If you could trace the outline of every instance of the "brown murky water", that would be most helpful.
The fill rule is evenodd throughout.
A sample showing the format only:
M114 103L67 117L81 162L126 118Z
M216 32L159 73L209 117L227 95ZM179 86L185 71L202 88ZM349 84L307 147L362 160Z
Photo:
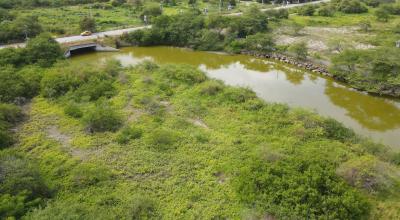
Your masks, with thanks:
M291 106L307 108L315 111L322 115L334 118L362 135L370 137L379 142L384 143L394 148L400 149L400 101L391 99L373 96L355 90L338 83L331 79L302 70L289 65L266 59L262 59L241 55L230 55L207 52L198 52L185 49L168 47L133 47L123 48L120 52L106 53L91 53L74 56L70 62L100 62L109 58L118 59L124 66L136 64L144 60L151 60L159 64L168 63L180 63L189 64L199 68L206 72L208 76L222 80L228 85L243 86L250 88L257 93L259 97L269 102L285 103Z

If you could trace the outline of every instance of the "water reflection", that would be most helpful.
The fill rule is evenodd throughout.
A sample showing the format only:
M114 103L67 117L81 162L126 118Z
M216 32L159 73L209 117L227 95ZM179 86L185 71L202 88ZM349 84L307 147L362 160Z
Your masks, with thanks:
M250 87L263 99L270 102L286 103L292 106L298 106L314 110L323 115L335 118L362 135L369 136L377 140L381 140L392 147L400 148L400 102L383 98L371 96L340 85L330 79L295 68L289 65L265 59L260 59L248 56L240 55L234 56L215 53L190 51L185 49L166 47L151 47L149 48L125 48L117 53L94 53L77 56L72 58L71 62L83 63L96 62L110 58L116 58L124 65L134 65L144 60L151 60L157 63L179 63L190 64L201 68L211 77L223 80L226 84Z
M354 119L365 127L374 130L380 131L384 131L400 127L400 113L399 107L393 101L387 100L380 98L371 96L366 94L351 90L342 86L339 86L331 81L327 81L325 93L330 99L332 103L345 109L346 109L347 115Z

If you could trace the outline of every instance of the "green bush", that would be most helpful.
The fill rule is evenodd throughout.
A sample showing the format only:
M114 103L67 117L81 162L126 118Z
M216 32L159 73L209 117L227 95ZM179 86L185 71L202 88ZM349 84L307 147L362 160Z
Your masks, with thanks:
M5 148L9 147L14 143L14 139L13 139L12 135L5 126L0 123L0 150L4 149Z
M126 127L121 130L117 136L116 141L120 144L126 144L131 140L141 138L143 132L142 129L132 126L128 127Z
M329 5L325 5L319 8L317 12L319 16L330 17L331 17L335 14L336 10L335 10L334 6L327 4Z
M4 48L0 50L0 66L5 66L9 65L15 67L19 67L24 65L27 63L26 59L25 55L26 57L25 51L21 49L11 48Z
M334 139L336 140L345 141L355 137L355 133L352 130L345 127L344 126L344 125L337 121L329 118L324 120L322 126L324 128L325 134L328 138Z
M250 166L242 170L238 180L238 192L242 201L249 205L280 219L363 219L368 215L369 207L367 200L341 180L335 173L335 169L325 158L314 155L307 155L288 156L273 160L269 162L264 160L253 160Z
M200 83L206 80L207 78L204 72L200 71L201 70L196 69L189 65L165 65L159 69L160 73L172 79L178 80L185 83L192 85L193 84Z
M77 166L72 170L71 175L72 186L75 188L76 187L81 188L85 188L89 186L92 186L111 179L112 175L110 171L106 168L95 164L86 163L82 163Z
M397 34L400 34L400 23L399 23L395 25L393 29L393 32Z
M389 19L390 12L383 7L379 7L374 13L375 15L377 20L383 22L387 22Z
M21 108L17 106L10 104L8 104L0 103L0 120L12 124L14 124L21 121L23 117L23 114Z
M11 146L14 142L14 140L12 136L12 134L9 130L10 128L18 122L22 120L23 116L22 112L20 108L14 105L8 104L4 104L0 103L0 150L7 147Z
M299 7L297 11L298 14L304 16L313 16L313 15L315 11L315 6L311 5L307 5L305 6Z
M78 99L87 97L89 101L95 101L102 97L109 98L115 95L116 94L116 90L113 84L113 79L109 78L102 74L95 74L97 75L90 76L87 81L86 81L76 90L74 94Z
M25 86L22 77L17 74L14 73L18 70L9 66L4 66L6 67L0 69L0 101L3 102L12 102L18 97L22 97L24 93Z
M268 34L256 33L258 34L248 36L245 41L245 46L247 50L252 51L256 51L264 53L268 53L274 51L275 49L275 45L274 40L272 36Z
M201 90L200 89L201 94L208 95L215 95L219 92L223 90L224 86L221 82L214 80L209 80L205 82L200 86Z
M91 109L84 115L84 119L87 129L91 132L96 132L115 131L119 129L123 123L121 115L108 103L103 101L100 101L96 103L95 107Z
M83 113L80 108L78 104L71 102L72 103L68 103L64 108L64 112L65 114L74 118L81 118L83 115Z
M149 144L154 148L158 150L166 150L170 149L175 148L175 144L178 140L178 138L176 134L170 130L162 129L157 129L153 131L152 131L146 139L148 144Z
M308 50L307 45L305 42L299 42L291 45L288 49L290 52L294 53L297 59L303 60L307 59L308 54Z
M37 16L18 16L16 17L18 18L3 22L0 22L0 44L22 41L24 41L27 37L29 38L33 38L42 32L42 28L40 24Z
M42 179L40 174L35 166L24 158L16 154L9 151L2 151L0 154L0 219L14 218L18 219L33 208L44 204L45 199L51 197L51 191Z
M156 219L157 214L156 211L156 207L155 202L151 199L145 196L141 195L139 195L134 198L130 208L129 207L130 214L129 219L136 220L152 219Z
M159 4L153 3L149 3L151 4L146 4L143 9L143 10L140 15L140 18L143 19L146 14L148 21L152 22L152 18L154 18L161 15L162 13L161 9Z
M72 73L67 71L65 72L60 72L63 70L57 69L53 70L52 70L45 73L42 80L41 81L41 93L44 97L49 98L57 98L63 95L64 95L71 90L73 90L79 87L82 82L81 81L77 76Z
M200 37L196 39L195 46L194 44L195 49L199 50L208 51L218 51L223 49L223 43L222 45L223 40L223 36L218 33L214 31L206 30L204 30L204 29L200 31Z
M288 19L289 15L289 13L287 9L280 9L276 10L269 10L265 12L266 14L269 18L280 19Z
M397 175L392 175L394 171L392 167L388 164L383 162L372 156L367 155L352 159L344 163L337 169L337 173L347 181L350 185L361 189L371 193L375 193L386 192L392 189L394 185L398 184L400 183L400 179Z
M237 103L242 103L248 100L250 100L256 98L256 97L255 93L251 90L246 88L230 87L224 89L223 98L229 101Z
M357 0L341 0L337 7L339 11L350 14L363 13L367 12L368 10L368 9L364 4Z
M48 34L42 34L28 41L25 49L29 63L37 64L43 67L48 67L52 65L59 59L63 58L63 53L60 46L57 41L56 41Z
M79 23L80 32L81 31L87 31L96 32L96 22L94 18L86 17L84 17Z

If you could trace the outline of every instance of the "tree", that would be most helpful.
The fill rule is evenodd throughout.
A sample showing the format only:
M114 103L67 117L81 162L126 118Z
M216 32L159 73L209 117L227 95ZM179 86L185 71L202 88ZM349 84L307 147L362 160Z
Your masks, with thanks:
M314 14L315 10L314 6L310 5L305 5L307 6L303 6L299 8L297 12L299 15L306 16L312 16Z
M307 45L305 42L298 42L300 43L296 43L292 44L289 48L289 51L295 54L296 58L303 60L307 59L308 54L308 50Z
M192 6L193 7L195 7L197 2L197 0L188 0L188 4Z
M388 11L384 8L383 7L379 7L375 12L376 19L379 21L383 22L387 22L389 19L389 11Z
M321 16L328 17L332 17L335 13L335 8L331 5L327 5L320 7L318 10L318 15Z
M98 132L115 131L119 129L123 123L121 115L113 108L107 102L101 100L101 101L97 102L95 108L93 108L84 116L84 120L86 124L89 131L92 132Z
M54 64L58 59L62 58L63 54L60 46L57 41L56 41L48 34L42 34L37 37L33 39L29 40L26 47L27 59L29 63L36 63L41 66L44 67L48 67Z
M80 22L79 24L81 32L82 31L88 31L95 32L96 30L96 24L95 19L88 17L84 17Z
M246 48L249 50L253 51L257 51L265 53L272 52L275 48L275 44L273 39L272 36L267 34L257 33L257 34L249 36L246 39Z
M360 13L364 13L368 11L368 9L364 4L359 1L355 0L341 0L339 4L338 5L338 10L345 13L352 14Z

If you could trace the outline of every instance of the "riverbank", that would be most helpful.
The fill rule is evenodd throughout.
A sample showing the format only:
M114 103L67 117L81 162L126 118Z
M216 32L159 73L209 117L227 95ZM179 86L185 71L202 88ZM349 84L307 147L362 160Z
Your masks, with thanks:
M342 219L378 219L384 217L395 217L399 215L398 188L399 177L391 175L399 170L395 154L383 146L359 137L332 119L327 119L305 110L290 109L286 105L267 103L256 97L255 93L247 89L231 87L212 79L192 66L171 64L159 65L148 61L129 68L119 67L116 62L110 61L105 64L75 63L60 65L46 71L42 83L42 95L33 99L28 119L18 132L19 142L12 150L35 162L45 183L50 183L56 196L47 199L47 204L27 213L27 218L41 218L64 219L72 215L87 219L121 218L136 216L165 219L181 218L186 219L196 218L211 219L216 216L223 218L255 218L266 216L277 218L307 217L310 213L317 218L332 216ZM68 87L68 91L56 86L61 82L66 83L72 80L78 87ZM269 200L276 195L283 195L280 200ZM329 203L325 203L327 196L333 200ZM75 75L85 76L76 80ZM109 86L95 87L100 84Z
M338 76L333 74L328 71L329 67L320 64L316 64L309 60L303 60L297 59L293 57L282 54L276 53L263 53L252 51L243 51L239 53L241 54L248 55L260 58L264 58L277 60L281 62L293 65L299 68L301 68L321 75L330 77L338 81L345 83L350 86L360 91L364 91L370 94L374 95L390 97L395 98L400 98L400 87L396 88L389 88L385 90L381 90L380 92L372 91L357 87L347 82L344 77Z

